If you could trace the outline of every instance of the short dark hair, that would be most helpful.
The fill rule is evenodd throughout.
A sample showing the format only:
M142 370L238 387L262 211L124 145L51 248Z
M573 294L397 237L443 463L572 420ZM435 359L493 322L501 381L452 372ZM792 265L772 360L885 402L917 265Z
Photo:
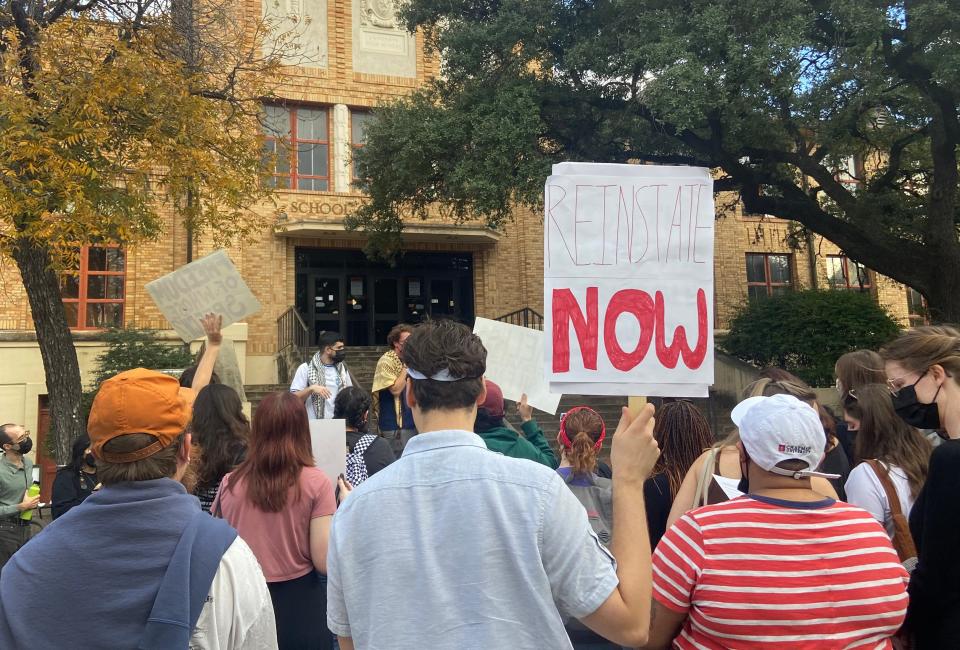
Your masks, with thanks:
M318 347L321 352L328 347L332 347L336 345L336 343L344 341L343 337L338 332L332 331L323 331L318 335L317 342Z
M486 367L487 352L480 338L464 325L444 319L428 321L415 327L404 348L404 359L407 366L426 376L423 380L411 379L413 394L422 411L463 409L473 407L484 389L483 377ZM446 369L450 375L462 378L455 381L439 381L428 378Z
M371 409L371 399L368 393L360 387L350 386L340 390L335 398L333 419L344 419L347 426L362 431L367 423L363 416Z
M413 333L413 327L407 324L402 323L393 327L389 332L386 339L388 345L392 348L395 344L399 342L400 338L403 333Z
M7 423L0 425L0 445L7 444L12 444L13 440L7 432L8 427L18 426L14 423Z

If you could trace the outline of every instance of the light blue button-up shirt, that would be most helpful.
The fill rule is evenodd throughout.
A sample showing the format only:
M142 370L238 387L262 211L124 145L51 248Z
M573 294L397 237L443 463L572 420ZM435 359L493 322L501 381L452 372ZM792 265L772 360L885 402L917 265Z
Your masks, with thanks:
M596 611L618 585L614 560L593 535L584 509L556 472L532 461L505 457L488 450L479 436L467 431L438 431L416 435L406 446L402 458L368 479L351 493L334 517L328 551L328 626L336 635L352 637L358 649L396 650L413 649L568 649L572 647L562 624L567 617L581 618Z

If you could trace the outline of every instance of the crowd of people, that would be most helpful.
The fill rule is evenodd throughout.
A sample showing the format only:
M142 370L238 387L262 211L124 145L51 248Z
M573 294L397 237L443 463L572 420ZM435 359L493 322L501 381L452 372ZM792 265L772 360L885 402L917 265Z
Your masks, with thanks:
M201 360L178 378L138 368L104 381L94 401L86 431L53 485L53 522L31 537L27 514L39 503L31 493L30 432L12 423L0 427L0 648L532 648L914 648L921 650L960 647L960 517L952 500L960 489L960 332L948 327L912 328L878 351L857 350L836 360L836 388L841 411L834 415L811 387L782 368L768 368L746 389L731 414L732 430L719 437L692 401L670 398L609 423L587 404L562 413L558 430L544 433L524 395L515 406L519 428L510 423L501 387L485 378L486 352L480 339L462 325L442 320L391 329L369 393L349 372L344 338L324 331L317 354L298 368L288 391L268 394L248 421L237 392L220 382L213 370L221 340L219 319L211 315L202 320L208 339ZM339 418L346 423L345 474L332 480L313 464L309 419Z

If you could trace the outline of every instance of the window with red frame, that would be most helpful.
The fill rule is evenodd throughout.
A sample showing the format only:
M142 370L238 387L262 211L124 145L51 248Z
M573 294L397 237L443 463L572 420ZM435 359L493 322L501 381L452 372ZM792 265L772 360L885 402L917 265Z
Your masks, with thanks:
M79 250L79 267L77 271L68 271L61 274L61 293L68 324L73 329L101 329L123 326L125 298L125 252L118 247L84 246Z
M300 107L289 107L266 105L264 109L264 126L265 138L264 149L265 159L273 159L273 186L278 188L319 191L327 191L330 187L330 148L329 111L324 108Z
M363 147L366 139L366 130L367 124L372 116L370 112L366 111L351 111L351 152L354 152ZM352 172L352 179L355 181L360 179L357 173L356 165L351 162Z
M791 290L793 285L792 280L792 254L746 253L746 260L748 299L754 300Z
M829 285L833 289L867 290L871 287L870 277L867 269L863 265L853 261L843 255L827 255L827 277Z

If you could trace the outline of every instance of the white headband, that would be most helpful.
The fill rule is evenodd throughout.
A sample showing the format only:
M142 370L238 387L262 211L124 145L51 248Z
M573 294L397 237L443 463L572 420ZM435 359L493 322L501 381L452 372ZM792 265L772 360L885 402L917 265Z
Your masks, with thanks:
M429 377L414 369L407 367L407 374L411 379L418 380L430 379L435 381L448 382L458 381L464 379L464 377L457 377L450 374L449 369L445 368L433 375Z

